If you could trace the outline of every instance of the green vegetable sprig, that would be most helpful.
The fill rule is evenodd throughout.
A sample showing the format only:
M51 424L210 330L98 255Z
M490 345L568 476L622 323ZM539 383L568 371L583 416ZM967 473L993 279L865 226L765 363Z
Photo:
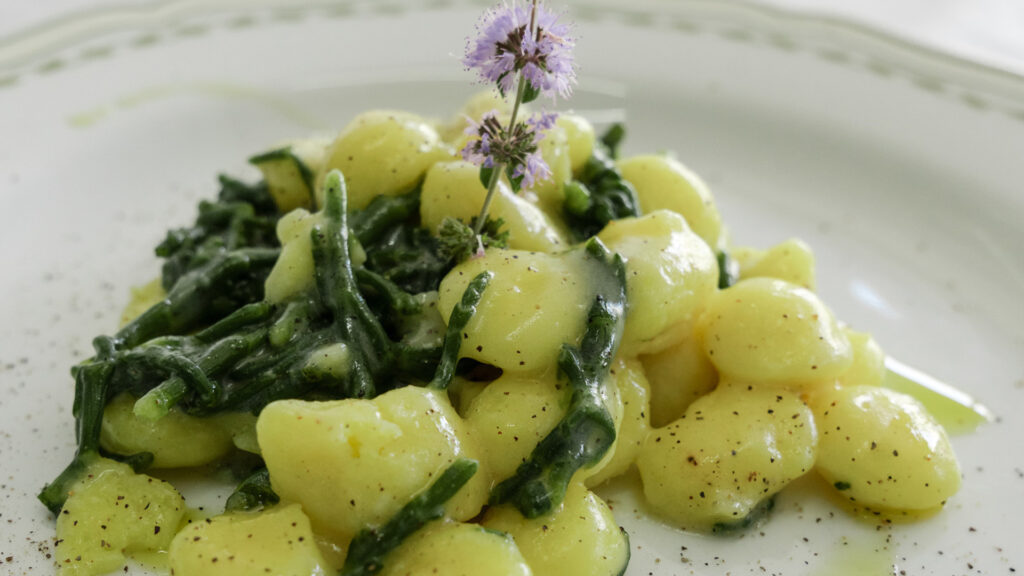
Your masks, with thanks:
M465 327L476 312L484 291L493 277L493 273L489 271L483 271L471 280L464 291L460 301L453 309L449 319L444 339L442 355L437 367L435 375L429 386L442 391L449 387L454 376Z

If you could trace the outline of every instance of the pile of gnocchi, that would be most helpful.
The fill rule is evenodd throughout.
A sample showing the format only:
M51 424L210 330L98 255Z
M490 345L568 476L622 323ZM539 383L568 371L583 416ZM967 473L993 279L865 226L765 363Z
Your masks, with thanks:
M410 338L437 339L471 280L485 270L494 274L463 334L460 355L490 369L457 376L448 391L409 385L366 399L274 401L259 413L196 417L176 411L154 422L132 413L133 397L118 398L105 408L101 441L107 451L119 454L151 452L155 468L209 468L235 451L254 453L264 459L278 504L199 519L170 483L99 457L70 495L57 521L60 574L97 575L122 568L126 554L162 558L174 575L314 575L338 572L358 532L385 524L459 458L474 460L478 470L444 506L444 514L401 542L378 567L383 576L442 574L488 576L616 576L626 571L630 542L595 488L624 473L638 479L649 511L671 526L709 532L742 527L760 518L774 496L799 477L815 473L856 505L882 512L923 512L939 508L959 489L960 469L944 428L913 398L886 388L885 354L871 337L842 325L815 292L815 259L805 243L791 239L765 250L731 245L710 191L697 175L668 154L619 158L614 165L635 191L641 215L610 221L596 238L625 261L627 306L621 342L600 394L617 430L614 444L600 461L575 473L560 504L540 518L526 518L511 505L489 505L491 490L514 472L561 420L570 398L556 361L563 344L579 345L598 283L563 219L564 189L599 147L592 124L582 117L565 113L540 144L552 176L517 194L500 182L491 210L508 231L508 249L493 248L452 268L435 291L416 295L435 312ZM437 122L404 112L373 111L362 114L335 138L290 142L294 163L269 162L259 166L282 213L277 230L283 249L266 283L266 300L280 303L314 283L310 231L321 216L307 203L329 170L340 169L346 179L349 210L363 209L378 195L398 195L420 188L420 225L435 232L446 216L468 220L479 212L485 195L478 168L458 158L467 121L505 104L488 93L471 99L453 121ZM324 370L347 370L344 349L317 358ZM164 297L157 285L137 291L133 311ZM722 288L723 264L735 281Z

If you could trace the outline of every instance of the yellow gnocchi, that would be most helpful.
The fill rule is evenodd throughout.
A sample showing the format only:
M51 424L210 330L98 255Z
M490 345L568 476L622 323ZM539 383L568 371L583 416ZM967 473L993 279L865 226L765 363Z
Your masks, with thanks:
M317 204L323 206L323 180L329 170L340 169L344 175L348 191L348 209L353 210L365 208L373 198L381 195L390 196L408 192L417 186L427 171L435 162L451 159L454 152L440 137L432 125L414 114L396 111L370 111L357 116L334 141L326 152L323 167L320 171Z
M618 253L626 260L629 307L622 343L623 354L630 355L655 353L679 341L692 330L693 323L717 288L718 270L715 256L705 243L691 231L682 217L672 212L660 210L638 218L629 218L611 222L598 236L613 251Z
M524 518L516 509L506 506L490 507L483 520L483 525L487 528L510 534L536 576L617 576L623 573L630 556L628 539L620 529L606 503L578 483L572 483L569 487L561 504L549 514L531 519Z
M185 516L185 504L181 495L168 483L145 475L135 474L128 465L97 457L89 463L82 479L73 486L61 512L57 517L55 557L59 576L88 576L108 573L121 568L125 563L126 557L138 553L149 553L166 551Z
M263 410L257 424L258 439L274 491L283 499L302 504L316 530L329 534L339 542L346 542L366 525L379 525L387 520L459 457L482 461L480 452L468 429L441 392L410 386L387 392L372 400L346 400L323 402L288 400L272 403ZM466 520L478 514L487 499L490 482L488 473L481 468L448 504L446 508L454 519Z
M415 533L394 552L389 555L383 569L379 572L382 576L533 576L533 572L511 536L472 524L448 522L434 522Z
M168 562L172 576L202 575L207 576L243 576L259 574L273 574L279 576L325 576L331 572L330 566L321 553L309 521L298 504L289 504L257 512L242 512L230 513L202 521L193 522L181 530L170 545Z
M173 468L199 466L215 461L227 454L233 447L232 435L217 418L200 418L187 415L176 408L159 420L152 420L134 415L133 410L135 399L125 392L111 401L104 411L101 433L101 445L107 450L116 454L129 455L149 451L153 456L152 466L156 468Z
M442 280L439 293L441 314L447 319L471 279L485 270L493 272L494 276L474 315L466 326L460 355L516 373L535 373L555 370L560 347L564 343L576 343L583 331L588 310L593 299L593 288L588 281L589 271L584 257L578 250L561 256L512 250L494 250L479 258L469 260L457 266Z
M724 382L712 392L693 403L682 418L649 434L637 460L646 499L657 513L683 527L705 530L734 526L745 521L764 502L793 480L810 471L818 453L818 434L812 413L796 394L764 387Z
M820 454L816 467L823 477L851 501L870 508L896 510L929 510L940 506L960 488L960 468L945 431L927 412L920 403L908 396L888 389L872 386L835 386L815 390L808 398L820 431Z
M765 251L748 248L734 248L731 253L740 266L740 278L766 277L780 279L812 291L816 290L815 259L810 247L804 242L798 239L789 239Z
M705 353L720 373L736 380L798 386L835 379L848 369L853 360L850 343L830 312L813 292L781 280L766 278L751 278L717 293L710 300L696 329L702 340Z

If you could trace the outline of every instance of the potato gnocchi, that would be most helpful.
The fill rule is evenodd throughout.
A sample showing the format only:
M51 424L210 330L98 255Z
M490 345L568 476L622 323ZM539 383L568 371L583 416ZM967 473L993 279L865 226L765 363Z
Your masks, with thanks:
M366 111L333 139L296 140L252 159L265 183L250 187L223 177L221 199L202 208L198 227L169 237L158 251L167 259L162 278L136 292L121 331L103 356L75 368L80 387L103 381L101 413L93 419L98 441L81 462L88 474L65 490L58 480L40 498L56 503L59 574L85 576L118 570L133 552L166 552L172 575L355 574L369 566L383 575L618 576L629 564L630 542L597 492L607 480L637 478L650 511L672 526L710 532L742 529L763 518L776 495L805 474L818 474L843 498L884 513L936 510L955 495L961 476L947 433L915 398L886 389L885 354L872 337L841 324L818 296L814 256L806 244L793 238L763 250L731 244L710 189L694 172L667 154L620 157L582 116L562 115L539 147L553 175L519 194L501 180L492 209L508 242L459 262L441 248L446 218L471 221L486 196L478 168L457 157L467 123L491 110L510 115L492 95L479 95L446 124L399 111ZM190 522L183 499L172 486L98 454L156 469L220 466L246 471L221 516ZM633 213L600 219L586 208L604 193L636 201ZM123 349L147 361L142 368L103 367ZM221 273L234 292L212 295Z

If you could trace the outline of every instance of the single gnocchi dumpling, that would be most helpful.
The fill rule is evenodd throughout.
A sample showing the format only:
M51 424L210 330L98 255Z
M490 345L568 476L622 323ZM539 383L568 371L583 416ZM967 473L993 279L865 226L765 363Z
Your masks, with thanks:
M490 270L494 275L463 335L460 354L486 364L497 366L507 373L540 373L556 370L558 354L563 343L577 344L585 328L587 314L593 302L595 287L590 279L591 264L582 250L553 255L512 250L488 250L483 257L468 260L457 266L442 280L440 290L440 310L446 321L471 279L481 272Z
M128 465L97 457L89 462L80 481L73 486L60 514L57 518L55 555L60 576L97 576L118 570L124 565L127 555L166 551L183 519L186 511L184 499L170 484L146 475L134 473Z
M714 295L709 301L696 329L702 340L705 353L721 374L739 381L798 386L830 381L838 377L848 369L853 359L850 343L830 312L816 295L809 290L780 280L765 278L746 279Z
M257 424L258 439L274 491L284 500L301 504L318 532L323 532L344 544L366 525L382 525L459 457L483 461L475 440L449 403L444 393L413 385L388 392L372 400L347 400L323 402L284 400L271 403L262 411ZM460 521L476 516L487 499L490 482L489 473L482 467L445 506L450 516Z
M214 461L226 455L233 448L232 435L217 418L203 418L188 415L175 408L157 421L137 416L133 411L135 399L126 392L111 400L104 410L100 440L102 448L116 454L129 455L147 451L153 454L152 466L156 468L171 468L200 466Z
M214 517L207 521L191 523L180 531L170 545L168 562L172 575L237 576L268 574L280 576L324 576L331 572L318 547L308 519L298 504L279 506L259 512L236 512Z
M334 141L326 153L326 159L318 177L317 206L324 206L323 180L328 172L337 168L343 173L347 188L349 210L358 210L366 207L378 195L393 196L410 191L418 185L429 167L438 161L451 159L454 153L450 147L442 141L432 125L417 115L405 112L376 110L358 115Z
M649 434L637 460L645 496L654 511L686 528L705 530L741 525L766 500L813 467L817 451L818 436L812 414L796 394L765 387L723 382L712 392L693 403L682 418L663 428L655 429Z
M808 398L820 431L820 453L816 467L823 477L850 500L870 508L896 510L926 510L940 507L958 491L960 483L960 468L945 431L918 401L909 396L884 388L869 386L835 386L814 391Z
M479 214L487 192L480 180L478 167L465 161L436 163L428 172L422 188L420 207L422 226L436 234L439 227L446 217L453 217L467 223ZM508 243L510 248L543 252L553 252L565 249L568 245L565 235L549 217L535 205L513 193L504 181L499 181L489 212L489 218L505 220L502 230L509 233Z
M597 236L611 249L626 260L628 309L621 347L622 353L629 356L656 353L679 341L692 332L693 323L717 288L718 268L715 255L702 240L691 231L682 217L670 211L660 210L638 218L628 218L611 222Z
M639 357L651 389L650 398L650 422L653 427L662 427L681 417L694 401L713 390L718 381L718 373L705 354L701 345L696 338L690 336L660 352Z
M490 508L483 519L484 527L511 535L536 576L617 576L623 573L630 556L628 539L616 522L607 504L579 483L571 483L568 488L563 502L548 514L527 520L513 506L505 505Z
M621 417L616 419L617 431L615 440L606 456L607 463L602 466L595 466L594 472L585 471L583 478L588 487L596 486L627 471L632 465L650 430L650 387L642 369L640 362L635 359L618 358L611 366L607 384L616 388L621 404Z
M431 523L416 532L386 557L379 576L532 576L533 572L511 536L486 529L478 525L441 521Z
M668 210L683 216L690 228L714 250L719 249L722 239L722 222L708 186L697 175L676 159L663 155L645 155L628 158L617 162L624 178L634 185L642 213L646 214L658 210Z
M758 277L766 277L780 279L805 288L812 291L816 290L815 261L813 253L806 243L798 239L789 239L767 250L760 250L749 248L734 248L730 254L739 264L741 279Z

